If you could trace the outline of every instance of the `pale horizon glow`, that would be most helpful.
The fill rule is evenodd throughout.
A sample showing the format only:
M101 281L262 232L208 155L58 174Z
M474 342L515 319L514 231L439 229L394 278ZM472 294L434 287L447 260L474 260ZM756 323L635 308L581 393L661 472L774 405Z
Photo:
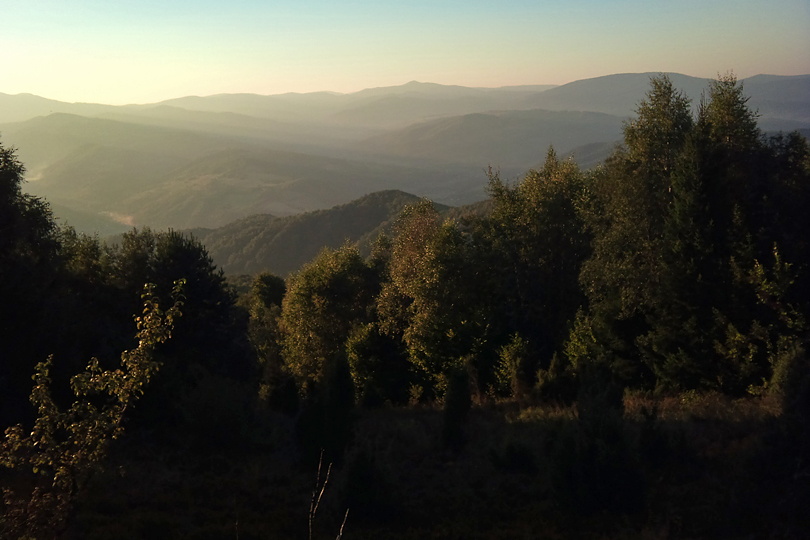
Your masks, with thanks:
M740 79L762 73L781 75L810 74L810 3L806 0L615 0L610 2L591 0L505 0L496 3L479 0L414 0L405 3L382 0L273 2L246 0L219 2L200 0L110 2L99 0L29 0L25 2L3 2L0 44L5 63L0 73L0 94L28 93L62 101L114 104L150 103L183 96L228 93L272 94L323 91L347 93L369 88L403 84L412 80L476 87L555 84L616 73L645 72L673 72L700 77L714 77L732 70Z

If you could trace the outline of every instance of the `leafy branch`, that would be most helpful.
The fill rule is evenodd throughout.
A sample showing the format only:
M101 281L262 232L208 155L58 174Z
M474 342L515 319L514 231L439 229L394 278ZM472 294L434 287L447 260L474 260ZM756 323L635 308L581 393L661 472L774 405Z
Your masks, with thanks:
M0 531L3 537L35 537L52 536L65 529L76 497L105 456L109 443L123 433L124 414L143 394L145 387L161 365L153 358L156 347L170 338L176 317L181 316L183 280L176 282L172 292L173 306L166 310L161 310L152 285L146 285L142 294L144 310L136 319L138 347L121 353L120 368L105 371L94 357L84 371L71 378L70 385L76 399L67 410L61 410L51 394L52 380L50 375L53 357L37 364L33 376L34 386L29 399L38 412L32 431L27 435L21 424L7 428L0 449L0 466L10 469L16 478L15 488L3 487L4 512L0 519Z

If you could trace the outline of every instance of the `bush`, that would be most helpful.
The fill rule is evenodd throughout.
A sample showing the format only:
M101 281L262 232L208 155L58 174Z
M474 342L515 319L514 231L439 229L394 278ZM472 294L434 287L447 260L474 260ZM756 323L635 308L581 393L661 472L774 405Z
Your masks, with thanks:
M541 398L562 403L569 404L575 400L577 391L576 380L571 364L566 361L563 357L555 353L547 370L541 369L537 371L537 382L535 388Z
M498 386L497 390L499 394L519 398L525 397L531 387L531 382L527 367L529 363L529 352L528 343L518 334L513 334L509 343L499 350L499 358L495 374Z

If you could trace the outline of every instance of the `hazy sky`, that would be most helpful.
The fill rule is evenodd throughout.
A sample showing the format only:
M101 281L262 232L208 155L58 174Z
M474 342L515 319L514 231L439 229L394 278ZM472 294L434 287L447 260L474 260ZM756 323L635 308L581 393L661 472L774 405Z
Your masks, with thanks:
M350 92L365 88L402 84L410 80L487 87L524 84L559 84L590 77L623 72L678 72L707 78L732 70L741 78L760 73L791 75L810 73L810 0L419 0L293 1L205 0L117 1L103 0L0 0L0 92L11 94L27 92L59 100L118 104L152 102L179 96L237 92L268 94L324 90Z

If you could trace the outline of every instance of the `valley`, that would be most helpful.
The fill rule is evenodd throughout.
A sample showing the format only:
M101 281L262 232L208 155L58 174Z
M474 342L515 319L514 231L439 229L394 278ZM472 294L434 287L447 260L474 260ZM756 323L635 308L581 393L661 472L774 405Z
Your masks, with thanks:
M571 156L585 169L599 164L621 139L623 122L632 116L654 73L610 75L561 85L472 88L415 82L345 94L325 92L274 95L234 94L183 97L153 104L119 106L60 102L30 95L0 95L0 141L16 149L27 169L25 190L50 201L57 218L84 233L118 234L133 226L178 229L218 228L254 215L289 216L332 208L378 191L398 190L454 207L486 199L487 167L514 181L539 163L550 145L562 156ZM781 77L762 75L742 81L764 130L810 130L810 76ZM709 80L674 74L671 79L697 107Z

